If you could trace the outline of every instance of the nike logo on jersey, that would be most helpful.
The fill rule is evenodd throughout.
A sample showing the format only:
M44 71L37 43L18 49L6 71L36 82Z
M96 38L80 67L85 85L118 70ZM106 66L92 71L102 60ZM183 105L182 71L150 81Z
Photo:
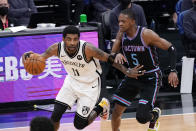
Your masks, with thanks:
M61 55L61 57L65 57L67 55Z

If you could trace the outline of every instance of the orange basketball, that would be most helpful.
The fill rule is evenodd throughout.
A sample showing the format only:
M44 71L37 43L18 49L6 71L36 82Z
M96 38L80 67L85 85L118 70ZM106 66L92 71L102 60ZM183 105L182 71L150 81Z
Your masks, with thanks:
M30 54L29 57L28 57L24 60L23 61L24 67L28 73L32 74L33 75L38 75L44 71L46 63L45 61L39 54L33 53L34 54Z

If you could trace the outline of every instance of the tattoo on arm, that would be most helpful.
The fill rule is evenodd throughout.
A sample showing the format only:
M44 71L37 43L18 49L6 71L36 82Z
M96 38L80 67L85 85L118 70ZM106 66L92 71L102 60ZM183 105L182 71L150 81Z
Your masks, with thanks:
M57 56L58 46L59 45L55 44L51 46L42 54L41 55L46 59L54 55Z
M109 54L106 53L100 49L93 46L94 45L88 44L88 48L87 55L91 57L94 57L102 61L107 61Z
M117 63L113 63L113 65L112 66L119 70L123 73L126 74L127 68L123 65Z
M98 57L103 57L104 56L104 52L101 50L95 47L93 47L93 49Z
M45 52L45 54L50 55L50 54L52 50L52 48L50 46Z

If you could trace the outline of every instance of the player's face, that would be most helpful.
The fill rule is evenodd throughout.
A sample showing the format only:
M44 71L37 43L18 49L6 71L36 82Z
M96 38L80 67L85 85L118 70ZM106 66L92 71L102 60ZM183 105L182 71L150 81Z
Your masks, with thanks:
M65 41L66 48L68 52L73 53L77 50L79 41L79 38L78 34L67 34L65 38L63 38L64 43Z
M134 23L135 25L135 20L134 20L130 18L129 17L129 16L124 14L120 14L118 19L119 21L119 27L120 31L125 32L129 30L129 28L133 27Z

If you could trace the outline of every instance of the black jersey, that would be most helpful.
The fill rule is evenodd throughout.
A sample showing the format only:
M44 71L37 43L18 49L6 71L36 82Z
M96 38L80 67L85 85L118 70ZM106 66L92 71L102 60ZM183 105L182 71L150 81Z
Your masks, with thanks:
M144 27L142 27L138 26L137 31L134 37L132 38L126 35L126 33L123 34L122 43L122 49L123 53L126 58L128 62L129 67L132 68L139 64L144 66L143 70L146 70L146 74L147 73L153 72L159 70L159 64L158 55L156 49L156 47L152 46L147 46L144 41L142 37L142 33L144 29Z

